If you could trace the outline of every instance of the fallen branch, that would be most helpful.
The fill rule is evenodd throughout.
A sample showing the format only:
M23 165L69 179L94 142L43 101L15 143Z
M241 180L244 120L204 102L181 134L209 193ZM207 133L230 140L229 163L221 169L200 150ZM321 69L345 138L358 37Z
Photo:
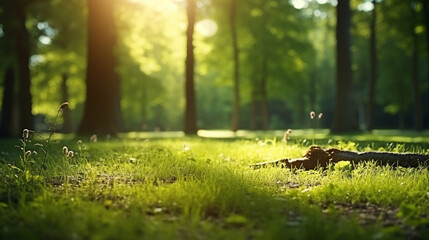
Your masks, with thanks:
M250 166L256 169L268 166L278 166L290 168L301 168L307 170L311 170L320 167L324 168L328 166L329 163L336 163L340 161L349 161L353 163L357 163L365 161L374 161L380 165L385 165L407 167L429 166L429 155L409 153L374 152L363 152L345 151L333 148L326 151L317 146L312 146L303 157L292 159L288 158L254 164Z

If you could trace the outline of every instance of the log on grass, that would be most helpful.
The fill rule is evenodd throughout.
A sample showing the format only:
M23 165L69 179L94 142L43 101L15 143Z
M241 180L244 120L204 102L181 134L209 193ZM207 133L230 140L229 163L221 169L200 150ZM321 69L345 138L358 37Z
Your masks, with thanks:
M328 166L329 163L335 163L341 161L349 161L353 163L357 163L367 161L374 161L380 165L385 165L405 167L410 167L429 166L429 155L410 153L373 152L363 152L347 151L331 148L333 149L324 150L317 146L312 146L303 157L292 159L288 158L254 164L250 166L256 169L268 166L278 166L290 168L301 168L307 170L311 170L320 167L324 168Z

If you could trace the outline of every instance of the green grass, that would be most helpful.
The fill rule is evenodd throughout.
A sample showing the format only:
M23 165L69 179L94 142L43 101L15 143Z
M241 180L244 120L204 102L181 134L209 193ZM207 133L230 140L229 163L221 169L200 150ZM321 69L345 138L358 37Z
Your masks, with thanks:
M40 152L24 160L25 164L20 163L21 151L13 145L21 145L18 140L1 140L0 163L0 239L372 239L423 239L429 237L429 173L427 168L412 169L396 168L369 163L352 166L346 162L341 162L325 170L306 171L277 168L251 169L248 164L288 157L300 157L305 153L314 137L316 142L324 147L334 147L350 150L379 150L401 152L407 151L429 153L429 140L426 135L409 132L382 131L375 134L333 136L322 130L315 132L302 130L293 132L287 146L281 142L282 132L239 132L237 137L228 132L200 132L202 137L187 138L178 133L134 133L121 135L120 139L109 140L105 139L94 143L86 139L80 144L72 136L60 135L53 137L59 141L51 144L48 161L45 168L41 167L43 156L33 140L26 147ZM65 157L62 153L63 145L74 151L74 157Z

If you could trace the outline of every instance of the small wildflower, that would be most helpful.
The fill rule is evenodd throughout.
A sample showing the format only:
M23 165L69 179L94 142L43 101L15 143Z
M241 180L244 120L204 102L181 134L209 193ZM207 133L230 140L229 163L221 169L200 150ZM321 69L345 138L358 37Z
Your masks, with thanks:
M323 113L319 113L318 118L319 119L321 119L323 117Z
M23 131L23 135L22 136L25 142L29 137L29 130L28 129L24 129Z
M25 152L25 154L27 158L31 156L32 152L32 151L29 150Z
M33 155L37 156L38 152L37 154L37 151L33 151L32 154Z
M90 137L90 141L94 143L98 142L97 141L97 136L98 135L94 134Z
M311 111L310 114L310 118L313 119L315 118L316 114L314 111Z
M63 154L66 155L70 152L69 151L67 147L65 145L62 150L63 150Z
M190 148L185 142L184 144L184 151L189 151L190 149Z
M285 131L282 141L283 142L286 144L287 142L288 137L289 139L289 134L293 131L290 129L289 129Z
M135 158L131 158L129 159L130 163L135 163L136 161L136 159Z
M77 143L79 145L83 144L82 143L82 140L78 140Z
M69 151L68 154L69 157L73 157L74 153L73 151Z
M69 104L68 102L65 102L61 104L58 110L59 111L64 110L62 109L68 108Z

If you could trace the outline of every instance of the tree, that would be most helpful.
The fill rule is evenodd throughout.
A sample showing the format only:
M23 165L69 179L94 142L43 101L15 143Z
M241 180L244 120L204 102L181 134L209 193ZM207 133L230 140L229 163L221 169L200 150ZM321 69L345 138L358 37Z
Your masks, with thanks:
M419 43L417 33L416 35L417 20L416 3L411 3L411 10L413 14L414 18L411 25L412 44L413 42L412 51L412 80L414 104L414 128L417 130L422 130L423 126L423 114L420 93L419 73L418 60L419 60L418 49Z
M18 88L17 95L18 117L18 125L17 130L20 131L25 128L34 129L34 125L32 111L32 98L30 90L30 83L31 85L29 64L30 52L30 44L29 33L26 24L27 17L26 12L28 2L23 0L18 0L14 1L1 1L4 12L2 18L5 18L3 29L6 40L6 46L10 47L10 50L6 49L9 61L8 66L5 84L9 84L12 88L8 90L13 93L16 85ZM11 102L8 100L15 99L15 96L13 97L9 95L7 100L8 104L12 104L12 109L15 101ZM10 123L13 114L9 116L4 116L10 120L5 119L3 120ZM14 135L19 135L18 131L11 134ZM10 72L16 69L15 73ZM6 106L6 112L9 111Z
M0 137L11 137L15 135L13 132L14 126L13 128L13 124L14 92L14 84L15 82L14 69L11 65L6 68L3 84L4 91L3 89L2 109L1 113L0 132Z
M370 77L369 90L367 116L367 130L370 131L373 129L373 119L375 99L375 89L377 74L376 72L377 68L377 64L376 41L376 0L372 0L373 8L371 21L370 26Z
M115 137L120 127L121 117L120 108L119 77L115 71L116 65L116 59L114 53L114 49L116 42L116 31L114 17L114 4L115 0L87 0L88 8L88 57L86 76L86 87L87 85L85 108L83 118L80 126L77 132L79 134L109 134Z
M429 84L429 1L427 0L422 0L423 4L423 14L424 20L423 20L425 28L426 42L426 64L427 62L426 69L427 67L426 76L427 84ZM429 110L428 107L426 107L426 110L429 114ZM429 95L429 91L427 89L426 94L427 95Z
M23 0L19 0L15 1L12 1L14 13L16 17L16 39L15 37L17 53L18 67L19 76L18 74L19 83L18 94L19 116L20 130L24 128L34 129L34 125L32 111L32 98L30 90L30 83L31 85L30 74L29 62L30 56L30 44L29 35L28 31L26 27L26 12L27 2Z
M358 130L358 127L353 99L351 62L350 41L350 23L351 21L350 0L343 0L338 1L337 10L336 45L337 43L337 67L336 90L335 110L332 128L332 132L346 132Z
M184 125L185 123L184 130L185 134L193 135L197 133L196 108L195 94L194 83L194 53L193 38L195 22L195 9L196 5L195 0L187 0L187 14L188 24L186 33L187 39L185 74L186 78L186 84L185 89L186 99L185 118Z
M239 52L237 36L236 22L237 14L237 4L238 0L231 0L229 8L229 21L231 30L232 44L233 51L234 67L233 77L234 87L234 97L232 123L232 131L237 131L239 126L239 122L240 100L240 96L239 65Z

